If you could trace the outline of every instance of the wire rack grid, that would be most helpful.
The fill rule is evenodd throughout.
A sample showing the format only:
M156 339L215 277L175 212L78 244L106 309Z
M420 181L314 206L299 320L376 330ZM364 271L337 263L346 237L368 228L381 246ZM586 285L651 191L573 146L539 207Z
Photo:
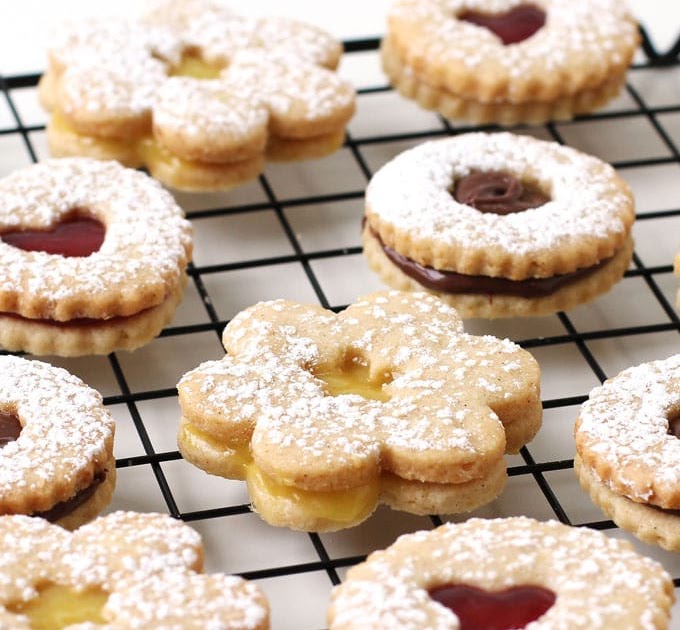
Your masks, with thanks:
M341 72L352 79L358 87L358 110L343 148L328 158L306 162L269 165L259 180L227 194L176 195L195 228L195 254L185 299L172 324L152 343L136 352L74 359L45 358L75 373L101 392L116 421L117 489L110 509L166 512L191 524L204 536L208 570L236 573L259 582L270 599L274 629L323 629L330 590L343 579L346 570L372 551L389 545L399 534L433 527L445 520L462 521L470 515L419 517L380 508L365 524L339 533L318 535L271 528L250 511L245 484L206 475L183 461L174 443L179 415L175 386L181 375L201 362L223 356L220 332L237 311L260 300L280 297L318 303L337 312L363 293L384 288L361 257L360 226L364 188L372 173L394 155L425 140L479 128L450 122L401 98L387 85L379 67L378 39L347 40ZM508 337L532 352L542 366L544 426L534 441L509 460L509 485L499 499L472 514L485 517L524 515L605 530L609 535L630 539L639 551L662 562L680 587L680 557L640 542L615 527L581 492L573 472L572 422L591 388L628 366L680 352L678 314L674 306L677 283L671 264L680 242L680 39L667 53L657 53L643 29L643 52L632 67L625 92L605 109L570 122L519 128L517 132L568 144L611 162L631 185L637 197L634 261L623 280L609 293L572 311L542 318L465 322L468 332ZM37 105L36 86L39 75L0 76L0 175L47 156L44 114ZM672 628L680 630L680 608L675 607Z

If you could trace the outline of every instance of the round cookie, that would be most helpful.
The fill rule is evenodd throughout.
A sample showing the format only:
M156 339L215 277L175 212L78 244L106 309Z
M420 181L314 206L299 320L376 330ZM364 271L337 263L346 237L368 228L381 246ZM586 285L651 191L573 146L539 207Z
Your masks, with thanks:
M645 541L675 551L680 551L680 449L678 417L680 413L680 354L665 359L642 364L625 370L592 391L588 400L582 406L575 427L576 454L575 470L582 486L590 495L592 500L618 525Z
M221 574L202 574L204 551L200 536L188 526L166 515L150 513L113 512L69 533L45 521L21 516L0 516L0 537L7 543L0 552L0 627L21 630L36 628L113 628L124 630L147 628L154 630L203 630L208 628L242 630L265 630L269 628L269 612L266 600L258 587L238 577Z
M48 160L14 172L0 181L0 346L7 350L67 356L87 354L104 354L117 350L133 350L154 338L171 319L182 297L186 279L186 267L192 254L192 229L173 197L156 182L143 173L122 167L118 163L84 158Z
M402 95L416 100L425 108L437 110L447 117L467 119L477 123L497 123L509 125L570 118L599 108L619 93L625 82L625 76L639 42L638 26L624 5L616 0L582 0L577 7L570 0L507 0L396 0L388 14L387 33L381 48L383 67L391 82Z
M469 133L421 144L396 156L374 174L367 188L363 237L364 253L371 267L392 287L403 290L429 290L454 306L463 317L497 317L542 315L572 308L606 291L623 276L632 256L631 228L635 217L633 195L611 166L598 159L563 145L507 133Z
M71 530L96 517L109 503L114 489L116 475L113 445L115 425L113 419L105 408L100 394L63 369L38 361L7 355L0 357L0 514L24 514L43 517Z
M471 519L461 524L448 523L433 530L404 535L385 550L374 552L365 561L349 570L345 582L334 589L328 615L329 630L352 630L375 628L400 630L477 628L551 630L608 630L614 628L647 630L668 628L673 595L673 580L659 563L639 555L627 541L609 538L601 532L584 528L573 528L554 521L540 522L523 516L504 519Z
M515 453L534 436L541 424L540 370L533 356L508 340L465 334L455 311L431 295L395 292L369 294L337 315L320 307L281 300L256 304L231 319L222 336L227 355L221 360L205 362L182 377L178 387L182 418L178 439L181 454L190 462L212 474L246 480L255 510L270 524L308 531L331 531L352 526L369 517L379 502L416 514L466 512L492 501L502 491L507 477L504 453Z
M355 110L355 90L333 71L339 62L342 47L330 35L308 24L280 18L249 19L235 14L219 2L208 0L158 0L139 22L93 21L63 26L49 51L49 66L39 85L41 102L53 114L47 129L50 150L53 156L81 155L117 160L130 167L145 166L155 178L174 188L193 191L228 189L258 176L264 168L264 159L302 159L325 155L339 148L344 140L346 125Z

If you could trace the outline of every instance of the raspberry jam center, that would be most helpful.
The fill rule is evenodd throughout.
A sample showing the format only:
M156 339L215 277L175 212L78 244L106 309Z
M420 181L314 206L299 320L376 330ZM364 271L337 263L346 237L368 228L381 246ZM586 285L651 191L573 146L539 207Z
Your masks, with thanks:
M6 243L25 251L36 251L61 255L65 257L86 257L99 250L104 240L105 234L105 226L95 218L74 214L63 220L51 229L47 230L22 229L7 231L0 235L0 239Z
M486 13L472 10L466 11L459 15L458 19L484 27L491 31L501 39L504 45L514 44L527 39L544 26L546 19L546 14L541 8L530 4L521 4L504 13Z
M431 589L428 594L436 601L453 611L460 620L460 630L519 630L540 617L552 607L556 598L553 592L545 588L534 586L517 586L501 591L489 592L479 588L462 584L445 585Z
M0 412L0 448L18 439L22 429L22 426L19 421L18 417L13 414L2 412Z

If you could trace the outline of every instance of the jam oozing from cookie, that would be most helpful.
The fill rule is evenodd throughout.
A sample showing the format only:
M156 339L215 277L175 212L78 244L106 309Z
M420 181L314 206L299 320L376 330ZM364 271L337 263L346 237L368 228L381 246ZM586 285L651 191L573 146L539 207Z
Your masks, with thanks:
M519 630L540 617L552 607L556 599L555 593L547 589L535 586L517 586L501 591L490 592L476 587L463 584L451 584L437 587L429 591L429 596L454 612L460 620L460 630Z
M32 630L60 630L72 625L89 622L95 624L103 624L107 622L102 615L102 610L108 598L108 594L103 590L95 588L90 588L81 591L69 586L49 583L39 588L38 596L26 602L21 602L7 607L11 613L27 615Z
M214 65L208 64L200 55L198 50L189 48L183 52L179 65L171 69L170 76L186 76L198 79L215 79L219 77L222 68Z
M99 250L104 240L105 234L105 227L99 220L74 212L49 230L22 229L7 231L0 235L0 239L6 243L25 251L36 251L59 255L66 257L86 257Z
M367 399L385 402L391 397L382 387L391 381L391 376L385 373L377 379L371 378L369 366L354 358L348 358L340 366L313 372L315 377L323 381L326 393L332 396L336 396L348 394L355 394Z
M16 415L2 412L0 412L0 448L18 439L22 429L21 423Z
M510 173L499 171L485 171L473 173L457 180L454 184L452 194L456 201L473 207L482 212L503 215L520 212L541 206L551 199L546 194L536 186L530 183L521 181Z
M522 4L502 13L488 13L472 10L466 11L456 17L460 20L472 23L486 28L491 31L501 39L505 46L526 40L544 26L546 19L546 13L540 8L531 4Z

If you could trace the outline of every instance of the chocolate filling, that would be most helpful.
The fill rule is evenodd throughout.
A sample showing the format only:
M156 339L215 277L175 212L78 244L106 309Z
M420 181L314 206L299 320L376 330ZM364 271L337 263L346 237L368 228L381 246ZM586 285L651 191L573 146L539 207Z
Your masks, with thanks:
M482 212L503 215L520 212L541 206L550 200L549 196L536 186L526 182L522 182L513 175L502 171L475 172L455 181L452 193L454 199L460 203L471 206Z
M54 522L70 514L92 497L100 485L105 479L107 474L106 469L95 473L93 481L90 485L80 490L70 498L56 504L51 508L47 510L33 513L32 516L41 517L51 522Z
M1 448L14 441L18 438L22 430L22 426L17 416L16 415L3 412L0 412L0 448Z
M460 274L452 271L440 271L420 264L400 254L393 249L385 245L377 234L371 229L372 235L377 239L388 259L404 273L424 287L440 293L504 295L528 298L549 296L563 287L588 276L603 267L610 259L606 259L593 266L581 269L571 273L544 278L534 278L523 280L512 280L504 278Z
M676 438L680 438L680 411L670 417L668 421L669 425L668 433L675 436Z
M457 16L459 20L469 22L488 29L500 38L504 45L514 44L527 39L544 26L546 19L546 13L539 7L532 4L521 4L503 13L488 13L472 10L466 11Z

